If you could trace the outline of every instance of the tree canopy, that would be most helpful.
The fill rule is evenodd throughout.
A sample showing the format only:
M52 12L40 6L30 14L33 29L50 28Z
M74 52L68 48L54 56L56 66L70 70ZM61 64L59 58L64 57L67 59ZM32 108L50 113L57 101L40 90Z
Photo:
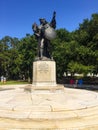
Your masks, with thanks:
M97 14L92 14L91 19L85 19L84 18L83 23L79 24L79 28L76 30L72 32L67 31L65 28L63 28L56 30L57 36L51 43L52 54L53 58L56 62L57 66L57 77L61 78L63 76L64 72L68 73L69 72L73 75L76 73L82 73L85 75L90 72L93 73L98 73L98 14L96 13ZM34 36L35 35L26 34L26 36L25 37L21 39L15 38L8 36L3 37L0 41L0 76L4 75L9 79L21 79L23 78L28 79L32 79L32 64L36 55L37 55L37 42Z

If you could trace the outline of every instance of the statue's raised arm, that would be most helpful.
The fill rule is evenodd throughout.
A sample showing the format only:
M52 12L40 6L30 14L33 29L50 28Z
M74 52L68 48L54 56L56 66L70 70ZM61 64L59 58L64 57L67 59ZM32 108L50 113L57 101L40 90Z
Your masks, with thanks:
M56 12L54 10L53 14L52 21L51 19L50 26L53 27L55 30L56 26L56 18L55 20L56 16Z

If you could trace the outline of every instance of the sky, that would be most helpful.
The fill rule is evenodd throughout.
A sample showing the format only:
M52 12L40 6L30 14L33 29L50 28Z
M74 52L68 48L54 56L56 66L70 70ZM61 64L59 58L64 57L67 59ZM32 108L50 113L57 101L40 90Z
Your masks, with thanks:
M30 34L33 35L32 26L32 25L35 21L39 26L39 18L44 18L49 22L51 21L54 10L56 13L57 29L64 28L68 30L70 32L75 30L78 29L80 23L83 23L83 20L88 18L89 19L90 19L92 14L97 13L98 13L98 0L0 0L0 39L1 39L5 36L7 36L16 37L20 39L26 36L26 34Z

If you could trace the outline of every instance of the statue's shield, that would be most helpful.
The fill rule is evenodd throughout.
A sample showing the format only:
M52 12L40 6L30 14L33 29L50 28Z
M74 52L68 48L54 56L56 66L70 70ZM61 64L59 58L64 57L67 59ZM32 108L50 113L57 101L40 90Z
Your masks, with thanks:
M48 24L46 24L45 27L45 36L48 40L52 40L53 39L56 37L56 33L54 29L55 28L53 28Z

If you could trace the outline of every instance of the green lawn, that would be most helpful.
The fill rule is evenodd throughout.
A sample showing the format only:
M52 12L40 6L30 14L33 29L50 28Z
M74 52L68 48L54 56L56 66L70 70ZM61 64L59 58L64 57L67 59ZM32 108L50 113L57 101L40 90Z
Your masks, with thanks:
M0 85L10 85L17 84L15 85L20 84L28 84L28 82L24 81L16 81L10 80L12 81L8 81L5 83L1 83L0 81Z

